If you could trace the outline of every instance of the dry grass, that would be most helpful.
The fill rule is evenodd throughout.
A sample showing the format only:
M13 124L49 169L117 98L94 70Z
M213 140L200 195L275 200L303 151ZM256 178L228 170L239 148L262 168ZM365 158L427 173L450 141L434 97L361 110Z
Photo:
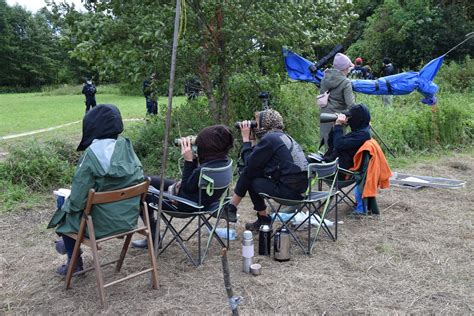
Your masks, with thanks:
M427 189L416 190L395 187L381 192L378 201L383 214L378 218L351 219L342 212L338 241L334 243L325 238L320 238L312 257L303 256L293 243L292 261L279 263L266 257L256 257L256 261L262 264L262 276L254 277L241 272L240 241L232 242L229 257L234 293L245 298L239 309L242 314L325 314L357 313L388 314L411 313L472 314L474 310L473 250L474 246L473 222L474 212L474 198L471 185L474 167L474 158L465 154L440 160L436 165L419 164L403 171L415 174L468 180L465 190ZM43 209L28 212L3 214L0 218L1 237L0 274L0 301L3 312L19 314L107 313L212 314L229 314L223 282L218 246L214 246L205 265L195 269L185 259L184 255L175 245L159 257L160 288L155 291L151 290L148 277L141 277L108 289L107 296L110 306L105 312L101 310L95 286L95 278L93 272L75 279L71 290L64 291L62 279L55 275L54 269L63 262L64 258L56 254L53 248L54 233L45 229L54 205L52 200L44 204ZM125 260L124 273L146 264L146 253L132 249L129 257L137 260ZM240 211L242 219L238 232L241 237L243 222L254 219L249 204L246 200ZM114 276L110 267L105 274L106 279ZM85 252L86 263L91 263L90 252ZM106 245L105 253L112 253L115 249Z

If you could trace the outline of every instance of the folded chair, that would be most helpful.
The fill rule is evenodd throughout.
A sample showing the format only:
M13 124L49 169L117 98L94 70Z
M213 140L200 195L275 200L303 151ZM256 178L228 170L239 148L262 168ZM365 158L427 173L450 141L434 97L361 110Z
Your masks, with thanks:
M132 274L112 282L104 284L101 267L111 264L117 263L115 271L119 273L134 233L141 233L146 235L148 240L149 245L152 245L152 239L147 207L145 200L150 181L149 179L134 186L118 190L103 192L97 192L93 189L89 190L86 206L83 212L83 217L80 223L79 231L75 234L65 234L76 240L75 246L66 276L66 288L70 288L74 269L76 265L78 256L80 253L80 247L82 243L91 248L93 257L94 266L76 273L73 275L77 275L91 270L95 270L98 289L101 302L105 309L107 305L105 295L105 288L146 273L151 272L152 280L152 286L155 290L158 286L158 276L156 260L153 246L148 247L148 253L150 260L149 268ZM96 239L94 231L93 212L93 206L99 204L115 202L132 198L139 198L140 210L143 214L144 218L144 227L138 228L128 231L119 233ZM99 256L99 244L112 239L125 238L119 258L114 260L100 265ZM88 237L86 237L86 229L88 233Z
M292 237L305 254L311 254L317 238L321 229L334 241L337 239L337 197L338 193L335 189L337 184L338 160L328 163L312 163L308 165L308 188L303 200L293 200L276 197L263 193L259 193L268 203L274 215L272 222L272 227L277 218L281 223L281 227L286 227ZM326 179L331 179L331 185L328 191L312 191L312 187L316 184L318 180L323 180ZM335 214L334 229L334 234L330 229L325 220L328 213L333 210ZM297 232L301 228L307 226L307 244L305 247ZM298 213L308 211L305 213L305 219L293 228L291 224L293 220ZM295 210L291 216L282 216L283 208L289 208ZM316 231L313 237L311 235L313 222L316 221ZM272 201L277 202L277 208Z
M216 229L222 216L222 212L223 206L230 200L226 199L232 180L232 160L227 166L218 168L202 167L200 175L198 185L200 189L198 202L194 202L181 197L163 192L163 201L161 217L166 227L160 238L160 250L159 255L163 252L175 241L177 242L193 265L197 267L204 262L209 247L214 237L222 247L226 247L223 241L216 233ZM225 191L220 196L218 202L206 207L202 203L202 194L213 196L217 190L223 190ZM192 253L186 244L197 234L198 246L197 258ZM201 236L204 226L209 232L207 243L203 252ZM197 222L197 227L190 232L188 236L184 236L184 233L191 224ZM179 204L184 204L193 208L192 212L179 210ZM183 228L178 228L174 225L178 219L185 219ZM150 186L149 193L159 197L160 191ZM149 206L156 210L158 206L151 202ZM210 221L213 216L217 219L213 226ZM172 236L170 240L166 242L166 237L170 232ZM229 236L229 224L227 221L227 236ZM229 246L229 242L227 238L227 247Z

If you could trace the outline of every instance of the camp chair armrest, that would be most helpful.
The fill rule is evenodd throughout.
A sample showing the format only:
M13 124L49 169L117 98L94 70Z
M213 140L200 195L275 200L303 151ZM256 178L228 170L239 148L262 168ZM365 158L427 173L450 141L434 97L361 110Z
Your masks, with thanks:
M358 173L347 169L346 169L339 167L339 171L345 174L354 175Z
M185 204L194 208L200 209L204 207L199 205L195 202L178 196L163 192L163 198L167 200L174 201ZM150 186L148 190L148 192L157 197L159 197L160 191L155 188L151 186ZM151 207L156 209L157 207L158 206L153 203L149 205L151 206Z

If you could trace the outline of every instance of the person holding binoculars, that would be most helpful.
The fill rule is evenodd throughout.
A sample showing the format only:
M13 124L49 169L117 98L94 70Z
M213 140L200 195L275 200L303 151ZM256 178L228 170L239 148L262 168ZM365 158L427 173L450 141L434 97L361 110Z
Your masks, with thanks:
M164 179L164 190L176 195L198 203L199 195L199 189L198 184L201 168L206 167L218 168L227 166L230 162L228 155L229 150L233 147L233 136L228 127L223 125L215 125L204 128L195 138L193 136L183 137L174 142L181 147L181 153L184 159L184 166L181 180L177 181L169 179ZM214 196L208 196L206 193L202 194L201 202L205 206L210 205L218 200L224 189L216 189ZM155 237L155 232L156 220L153 209L149 208L150 223L152 228L152 236ZM147 239L132 241L132 247L137 248L147 248ZM158 176L150 176L151 180L151 187L160 188L162 179ZM185 204L179 204L178 209L184 212L193 212L195 209ZM147 203L158 203L155 197L148 195L147 199ZM193 144L197 149L196 155L193 152Z
M268 214L265 201L258 193L264 193L274 196L291 199L303 199L307 186L307 160L303 151L297 142L283 131L284 125L280 113L272 109L268 109L255 113L256 123L252 121L244 121L239 123L243 144L241 155L244 164L234 190L230 203L224 207L225 213L230 217L236 217L237 207L247 192L249 193L254 209L257 213L257 221L246 224L245 229L257 231L261 225L271 224L271 218ZM257 144L252 136L254 133L258 140ZM251 128L252 123L256 124L256 128Z
M354 164L353 159L355 154L364 143L371 138L370 131L370 121L371 119L370 112L367 106L363 104L352 105L349 110L342 113L338 113L335 117L334 127L332 129L329 134L328 141L328 148L323 157L323 161L332 161L339 157L339 166L345 169L351 168ZM350 125L351 132L344 135L343 125Z

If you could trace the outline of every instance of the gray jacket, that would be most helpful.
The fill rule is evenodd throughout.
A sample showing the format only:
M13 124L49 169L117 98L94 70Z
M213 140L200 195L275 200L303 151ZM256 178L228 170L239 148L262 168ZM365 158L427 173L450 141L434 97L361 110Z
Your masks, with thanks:
M330 94L328 100L328 105L321 109L321 113L338 113L351 107L355 102L355 98L352 89L351 81L339 71L334 69L327 69L320 86L320 93L323 93L329 90Z

